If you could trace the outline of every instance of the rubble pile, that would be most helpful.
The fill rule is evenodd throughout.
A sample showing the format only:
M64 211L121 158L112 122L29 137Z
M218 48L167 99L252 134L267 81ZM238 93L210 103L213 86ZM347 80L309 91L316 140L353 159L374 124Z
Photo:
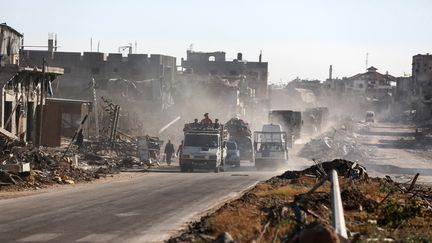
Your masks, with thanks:
M0 154L0 186L9 186L5 189L36 189L53 184L74 184L77 182L89 181L95 178L94 172L75 167L72 158L62 156L62 151L44 148L40 148L15 142L11 143L2 138L0 143L3 145L8 144L8 146L4 146Z
M357 134L345 128L339 129L334 129L324 133L316 138L305 144L303 148L299 151L298 156L305 158L314 160L318 159L321 161L326 161L335 159L340 158L355 161L363 161L368 159L374 156L375 150L360 143Z
M233 241L240 242L365 242L371 241L380 242L388 241L403 242L430 242L432 238L432 207L431 203L432 197L431 188L423 185L416 184L418 173L411 181L404 183L396 183L389 177L383 178L369 178L365 168L352 161L338 159L313 166L302 171L288 171L281 175L259 184L254 188L244 194L241 198L226 204L215 212L190 225L189 229L178 237L172 238L167 242L213 242L223 235L230 235ZM332 226L331 212L330 184L328 180L321 185L325 173L332 169L337 169L339 176L339 182L346 226L348 233L348 240L338 236Z
M244 122L242 119L236 118L232 118L226 122L225 125L225 126L227 130L230 134L232 136L238 136L251 137L252 134L249 126L248 123Z

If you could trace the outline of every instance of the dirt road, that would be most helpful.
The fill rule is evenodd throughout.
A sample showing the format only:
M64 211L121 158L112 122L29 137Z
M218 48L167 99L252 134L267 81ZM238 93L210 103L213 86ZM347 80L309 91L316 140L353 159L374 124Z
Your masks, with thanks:
M377 148L376 157L363 162L368 169L370 175L382 177L388 175L397 180L402 181L406 181L413 177L416 173L420 173L419 182L432 183L432 161L431 159L432 153L426 149L432 146L425 140L416 140L415 135L415 128L411 126L392 123L378 123L372 125L369 131L360 136L360 140L366 145Z

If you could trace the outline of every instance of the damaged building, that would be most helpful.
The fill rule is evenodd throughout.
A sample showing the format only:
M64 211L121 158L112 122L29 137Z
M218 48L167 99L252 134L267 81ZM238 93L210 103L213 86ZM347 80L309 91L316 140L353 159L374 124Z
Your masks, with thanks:
M201 79L203 83L209 83L209 86L216 85L215 94L222 93L226 95L218 97L224 100L225 106L229 107L229 117L238 116L245 117L252 121L256 117L255 113L266 112L268 104L267 83L268 85L268 63L262 61L262 55L260 54L258 62L253 62L245 60L242 53L238 53L236 59L230 60L226 59L226 53L221 51L213 52L199 52L188 50L186 59L182 58L181 65L181 72L179 79L192 80ZM217 107L214 108L217 112Z
M186 61L182 57L181 65L184 73L188 74L207 75L218 76L229 79L232 78L236 79L243 75L246 79L248 87L252 88L255 97L259 99L267 99L268 62L262 62L262 55L260 54L258 62L252 62L243 59L242 53L238 53L236 59L230 61L226 59L226 53L221 51L215 52L196 52L188 49Z
M136 92L141 93L140 99L157 103L160 109L167 106L169 87L175 78L176 72L176 57L156 54L141 54L129 53L126 57L119 53L83 52L58 52L54 42L51 36L48 41L48 50L23 50L23 62L27 65L31 66L40 64L44 57L50 65L64 68L64 75L59 78L60 82L54 86L56 97L79 99L87 99L92 96L92 79L96 80L96 88L104 91L108 91L114 87L123 90L129 89L138 89L130 93ZM134 85L130 83L140 84Z
M0 44L0 54L1 58L0 71L0 82L2 94L0 99L1 103L1 124L2 134L14 139L26 142L31 142L35 144L43 144L46 136L43 136L45 130L50 129L44 121L44 111L46 103L46 98L52 94L52 87L58 76L63 74L63 69L49 66L44 63L39 67L24 67L20 61L21 47L23 35L6 24L0 24L0 31L1 35Z
M414 89L414 93L417 110L416 115L416 119L421 120L428 120L432 118L432 55L429 54L423 55L418 54L418 55L413 56L412 67L412 81Z

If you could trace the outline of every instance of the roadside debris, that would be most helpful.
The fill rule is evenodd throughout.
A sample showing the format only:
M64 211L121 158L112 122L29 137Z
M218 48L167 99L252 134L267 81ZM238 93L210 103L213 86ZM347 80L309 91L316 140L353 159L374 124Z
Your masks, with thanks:
M153 166L159 159L160 149L159 145L162 141L155 137L145 136L146 145L150 150L150 154L147 160L141 157L142 150L138 150L139 147L136 139L117 136L115 146L112 150L112 140L108 139L102 139L98 142L92 141L86 141L84 146L80 147L73 145L67 148L60 148L36 147L18 142L2 135L0 138L0 190L7 190L9 191L31 189L39 189L54 184L73 184L81 182L87 182L99 178L118 173L122 170L125 170L138 167L143 168Z
M301 157L311 159L318 159L321 161L326 161L340 158L355 161L364 161L374 156L376 150L361 144L358 140L358 135L346 126L342 126L342 128L334 128L313 139L309 142L299 151L298 155Z
M215 239L224 232L228 232L236 242L353 242L376 241L380 242L390 239L395 241L426 242L432 240L432 208L430 204L432 198L431 188L416 183L417 176L407 183L398 183L389 178L369 178L366 169L357 163L352 161L337 159L332 161L317 164L302 171L288 171L281 175L259 184L254 188L245 193L242 197L223 206L213 214L203 217L200 221L191 225L187 231L178 237L170 239L169 242L193 242L202 240L202 235ZM344 214L348 236L348 240L337 235L331 225L331 214L330 183L325 178L325 173L334 168L339 174L339 183Z

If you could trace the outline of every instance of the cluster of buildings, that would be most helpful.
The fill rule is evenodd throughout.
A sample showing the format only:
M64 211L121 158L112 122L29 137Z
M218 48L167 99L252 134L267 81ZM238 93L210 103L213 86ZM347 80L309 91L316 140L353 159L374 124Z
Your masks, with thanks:
M350 77L336 78L332 78L332 65L329 69L329 77L324 81L295 79L283 87L276 87L270 88L270 99L271 107L280 109L280 103L287 104L291 104L289 108L301 110L310 107L322 105L330 107L336 113L343 113L348 114L352 113L363 114L367 110L372 110L386 115L401 116L405 113L413 117L415 121L426 124L432 119L432 55L428 54L422 55L414 55L412 61L412 76L396 77L387 72L383 73L379 72L377 68L373 66L368 67L365 72L356 74Z
M72 136L79 127L83 128L87 137L97 136L106 129L102 125L98 127L93 124L103 123L105 107L101 103L108 105L117 104L121 109L123 131L132 132L131 126L135 126L147 133L145 126L153 130L166 121L178 116L191 119L190 115L211 112L223 121L238 115L253 123L256 118L260 118L270 109L285 109L302 110L309 107L328 106L338 113L337 107L346 106L348 112L354 108L360 111L368 110L385 111L398 107L400 112L407 110L416 110L416 120L425 121L432 119L432 55L414 55L412 67L412 77L395 77L386 72L381 74L375 66L368 67L365 72L341 79L332 77L332 65L329 70L329 77L326 81L296 79L282 87L268 85L268 63L262 61L261 52L257 57L257 61L246 60L241 52L233 59L228 59L225 52L199 52L187 49L186 57L177 62L177 58L169 55L132 53L131 48L127 56L120 53L82 52L63 52L57 50L57 41L50 35L46 48L42 50L27 49L23 42L23 36L20 32L5 24L0 24L0 83L1 87L0 106L0 132L16 139L42 145L58 146L63 136ZM81 125L82 118L88 115L88 123Z
M236 59L228 60L224 52L196 52L188 49L186 58L178 66L176 57L157 54L135 54L130 49L129 54L92 52L62 52L57 50L57 40L49 35L47 47L42 50L27 49L23 42L23 36L20 32L5 24L0 24L0 83L2 92L1 99L1 131L20 140L37 144L53 146L60 145L61 137L73 135L78 128L83 127L86 136L98 136L105 128L100 124L104 118L105 107L100 104L120 106L125 128L140 123L138 127L146 127L159 126L171 117L180 115L189 116L184 102L191 101L198 97L201 91L196 84L211 87L203 97L214 94L215 99L220 101L220 105L232 104L231 113L227 114L220 109L220 116L232 116L239 113L246 114L267 100L268 62L262 62L261 53L257 62L245 61L239 52ZM86 114L89 118L82 127L81 122ZM216 107L203 107L211 112ZM94 123L99 123L99 127L95 128ZM186 88L190 92L183 92Z

